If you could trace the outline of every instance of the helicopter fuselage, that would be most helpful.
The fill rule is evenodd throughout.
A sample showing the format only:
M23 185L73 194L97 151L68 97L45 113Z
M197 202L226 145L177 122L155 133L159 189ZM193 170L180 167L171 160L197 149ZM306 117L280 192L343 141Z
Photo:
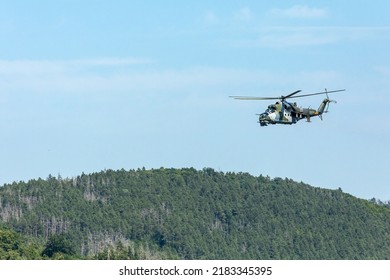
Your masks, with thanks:
M297 123L300 119L306 119L309 123L311 117L323 115L322 114L324 111L326 105L331 101L326 97L320 105L318 111L310 108L306 108L298 107L296 103L290 103L284 100L279 101L274 104L268 106L265 112L259 115L259 122L261 126L266 126L269 124L289 124L289 125Z

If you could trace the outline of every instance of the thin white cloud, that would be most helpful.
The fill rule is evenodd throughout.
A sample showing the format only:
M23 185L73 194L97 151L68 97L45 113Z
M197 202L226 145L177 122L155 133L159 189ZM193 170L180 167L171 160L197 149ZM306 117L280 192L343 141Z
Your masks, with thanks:
M96 59L90 59L72 60L67 63L73 64L77 64L87 66L124 66L129 65L144 64L148 64L152 63L152 60L143 58L100 58Z
M246 7L242 7L237 13L236 11L234 18L237 20L246 22L250 22L253 18L254 17L252 12L250 8Z
M125 69L129 69L141 64L149 64L153 62L149 59L137 58L108 58L86 59L60 60L0 60L0 91L5 92L13 92L23 90L30 92L76 91L79 90L97 90L101 87L106 89L111 86L115 87L112 83L112 77L116 77Z
M390 66L378 66L374 68L375 71L385 77L390 81Z
M386 100L389 99L387 91L383 91L383 89L387 89L390 88L390 66L386 65L388 66L381 65L383 66L375 66L373 70L377 73L378 79L380 82L375 85L375 87L378 87L378 91L382 91L382 104L384 104L388 101Z
M102 70L89 67L81 68L75 71L71 66L76 60L64 61L2 61L0 63L0 93L5 94L80 94L78 93L89 94L101 93L108 94L125 92L129 94L148 93L155 95L168 93L199 92L220 92L227 95L232 94L247 94L246 90L255 87L266 87L273 88L275 83L280 86L281 74L267 71L241 69L206 67L194 67L180 70L168 69L157 70L145 68L141 69L129 67L122 71L107 71L103 66ZM281 79L287 84L295 83L299 78L287 75ZM87 60L80 60L87 65L94 65L99 59L92 63ZM110 67L116 63L109 63ZM321 80L325 73L321 73ZM5 70L12 69L12 71Z
M328 13L327 9L321 8L314 8L307 6L300 5L296 5L290 8L284 9L282 9L276 8L271 10L271 14L276 16L289 18L302 19L322 19L328 17Z
M302 29L294 30L282 30L270 32L269 31L262 33L260 37L253 42L256 46L274 47L278 47L282 48L284 47L301 46L311 46L329 44L333 43L337 41L337 37L332 34L324 33L320 34L312 31L313 30L300 30Z
M152 63L152 60L143 58L108 58L86 59L60 60L0 60L0 75L7 75L11 73L15 73L27 75L36 75L40 73L45 74L60 72L67 72L73 69L78 69L88 67L96 67L101 66L108 67L129 66L143 64L148 64Z
M211 10L209 10L204 13L203 18L204 22L208 25L213 25L219 23L220 20L218 16Z
M335 44L335 43L371 40L390 32L390 26L376 27L360 27L362 26L350 27L324 26L319 27L317 26L296 27L292 26L269 26L260 28L257 35L253 35L254 38L235 42L236 45L242 47L275 47L280 48L298 46L314 46Z
M96 92L131 91L158 91L194 88L209 87L226 84L234 85L259 80L259 73L249 72L251 71L217 68L193 68L178 71L174 70L153 70L149 69L139 70L131 68L120 71L110 70L109 72L105 66L111 67L119 62L113 61L109 61L97 59L92 61L86 60L54 61L0 61L0 92L6 93L23 92L32 92L47 93L64 92L68 93L77 92L92 93ZM97 69L89 67L94 65L102 66Z

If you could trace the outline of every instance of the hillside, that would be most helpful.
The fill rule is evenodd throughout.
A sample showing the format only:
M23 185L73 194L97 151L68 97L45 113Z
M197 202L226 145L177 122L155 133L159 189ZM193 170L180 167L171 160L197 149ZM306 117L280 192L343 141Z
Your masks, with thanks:
M256 177L246 173L221 173L208 168L203 170L187 169L161 169L152 170L109 170L68 179L50 176L46 180L40 179L0 186L0 258L34 258L163 259L390 259L390 209L352 196L341 191L317 188L287 179L260 176ZM8 257L12 249L15 257Z

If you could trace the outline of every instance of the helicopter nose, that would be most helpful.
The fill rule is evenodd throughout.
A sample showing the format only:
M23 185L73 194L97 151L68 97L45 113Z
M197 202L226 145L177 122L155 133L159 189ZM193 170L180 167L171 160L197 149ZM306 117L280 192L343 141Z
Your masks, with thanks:
M269 118L268 114L264 113L262 113L261 115L260 113L259 119L262 120L269 120Z
M261 126L267 126L267 123L268 125L270 119L269 118L268 114L267 113L263 113L259 115L259 122Z
M269 121L269 117L268 114L264 113L263 113L259 115L259 122L262 123Z

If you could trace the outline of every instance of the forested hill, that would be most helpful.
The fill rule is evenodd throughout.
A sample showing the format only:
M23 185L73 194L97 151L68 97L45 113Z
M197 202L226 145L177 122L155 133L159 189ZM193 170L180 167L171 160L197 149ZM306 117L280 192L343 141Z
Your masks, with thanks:
M0 258L49 258L184 259L390 259L390 209L352 196L341 191L317 188L290 180L260 176L256 177L246 173L221 173L208 168L203 170L187 169L161 169L151 170L109 170L68 179L52 177L0 186Z

